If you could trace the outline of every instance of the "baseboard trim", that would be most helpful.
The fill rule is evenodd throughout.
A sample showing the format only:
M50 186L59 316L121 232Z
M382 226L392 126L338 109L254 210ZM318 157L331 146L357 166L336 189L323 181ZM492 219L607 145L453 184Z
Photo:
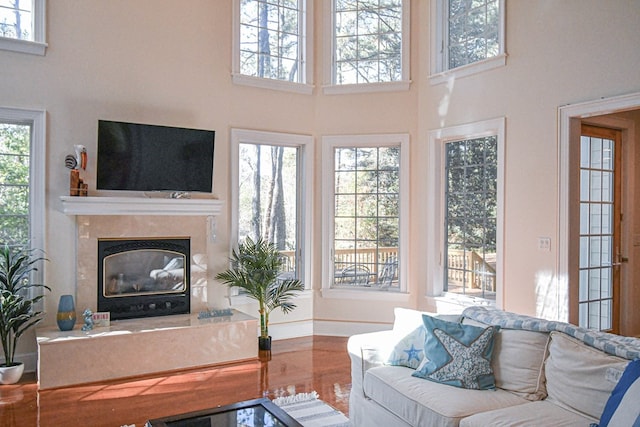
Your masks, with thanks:
M273 324L269 326L270 335L276 340L295 338L316 335L347 337L352 335L391 329L392 324L358 322L323 320L307 321Z
M373 332L384 330L391 330L392 324L378 323L357 322L326 320L316 320L314 323L314 335L321 335L347 337L358 334Z
M36 372L37 368L37 362L38 358L37 356L37 352L33 352L27 353L16 354L14 360L19 362L23 362L25 366L24 372ZM1 363L4 363L5 359L2 357L0 360Z
M313 321L307 320L303 321L288 322L269 325L269 332L273 339L274 340L278 340L310 336L314 334L314 328Z

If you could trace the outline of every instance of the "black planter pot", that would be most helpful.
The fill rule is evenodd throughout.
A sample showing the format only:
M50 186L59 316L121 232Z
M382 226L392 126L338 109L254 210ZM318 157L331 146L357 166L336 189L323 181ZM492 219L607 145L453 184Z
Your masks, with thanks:
M269 337L258 337L259 349L260 350L265 350L270 351L271 349L271 343L272 339L271 336L267 336Z

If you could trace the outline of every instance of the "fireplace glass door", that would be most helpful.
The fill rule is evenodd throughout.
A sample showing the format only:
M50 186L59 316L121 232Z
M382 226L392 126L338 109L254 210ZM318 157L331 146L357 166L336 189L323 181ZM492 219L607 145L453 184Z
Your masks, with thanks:
M110 311L112 320L130 318L190 313L190 240L182 238L153 238L151 239L99 239L98 244L99 259L98 274L98 311Z
M178 293L186 291L185 270L186 261L184 254L166 250L146 249L144 250L136 250L119 253L105 257L104 262L103 280L106 285L103 290L105 297L129 296L133 294L138 295L162 293Z

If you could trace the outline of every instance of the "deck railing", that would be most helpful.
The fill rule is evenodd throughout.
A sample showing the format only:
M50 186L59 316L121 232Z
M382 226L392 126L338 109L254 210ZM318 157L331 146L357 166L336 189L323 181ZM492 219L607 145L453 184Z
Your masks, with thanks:
M397 265L398 247L383 247L382 248L360 249L356 252L352 249L344 250L336 250L334 254L334 283L341 286L351 286L374 285L378 283L381 276L385 274L384 269L395 262L395 267L392 271L392 278L385 277L390 283L391 287L398 286L398 272ZM490 260L485 260L478 253L473 251L453 250L449 249L447 262L448 282L452 287L462 287L462 292L476 290L495 292L495 264ZM288 269L292 270L295 264L294 251L281 251L282 255L287 258Z
M495 264L493 264L474 251L454 250L448 249L447 270L448 283L453 286L458 286L462 288L462 293L468 290L478 290L490 292L495 292L496 286L496 277Z
M342 250L336 250L334 254L334 284L341 286L366 286L383 285L386 287L398 287L398 274L397 263L398 247L380 247L382 248L360 249L356 252L352 249ZM281 251L282 255L288 259L286 263L291 270L295 264L294 251Z

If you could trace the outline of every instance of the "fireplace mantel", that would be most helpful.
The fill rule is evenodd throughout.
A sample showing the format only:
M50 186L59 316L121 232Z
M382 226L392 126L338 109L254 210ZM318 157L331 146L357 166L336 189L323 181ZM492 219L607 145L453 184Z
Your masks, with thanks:
M71 215L165 215L216 216L221 213L223 202L216 199L181 199L159 198L129 197L92 197L60 196L62 214Z

